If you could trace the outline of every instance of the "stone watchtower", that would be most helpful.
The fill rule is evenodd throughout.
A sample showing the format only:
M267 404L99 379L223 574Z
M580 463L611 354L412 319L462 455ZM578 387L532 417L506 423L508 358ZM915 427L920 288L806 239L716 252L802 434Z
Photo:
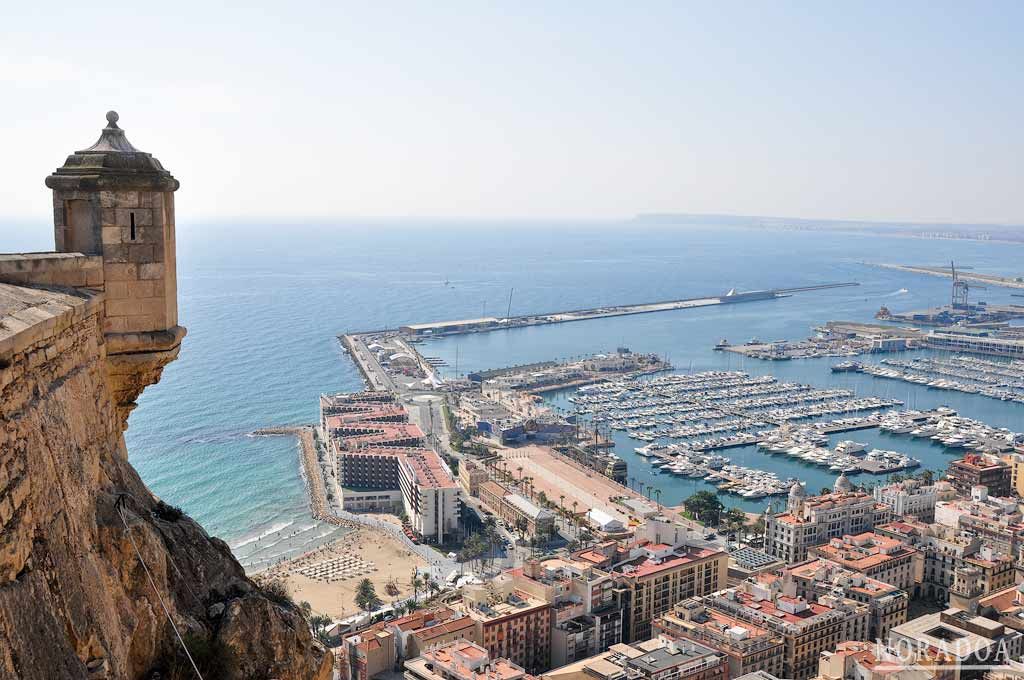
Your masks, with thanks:
M54 223L56 252L0 256L0 283L51 288L77 289L78 295L102 306L98 319L102 327L102 346L112 397L123 425L143 388L158 381L163 367L176 357L186 330L177 324L174 195L180 184L154 157L133 147L117 124L118 114L112 111L106 114L107 123L95 145L69 155L65 163L46 179L46 185L53 190ZM45 310L37 309L35 316L46 315Z
M161 368L176 357L185 329L178 325L176 280L174 194L180 183L150 154L134 148L118 125L118 114L112 110L106 114L107 124L94 145L70 155L62 167L46 178L46 186L53 190L55 242L58 253L77 253L100 260L105 307L103 320L109 371L115 401L125 420L142 388L158 380Z

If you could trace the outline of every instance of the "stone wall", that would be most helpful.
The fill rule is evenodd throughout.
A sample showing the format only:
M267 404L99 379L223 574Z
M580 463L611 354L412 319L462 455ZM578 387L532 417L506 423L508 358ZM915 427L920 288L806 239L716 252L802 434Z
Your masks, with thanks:
M96 256L88 256L77 253L66 253L47 252L43 253L0 254L0 282L49 286L103 288L104 278L102 257Z
M301 679L330 677L331 655L312 639L306 624L294 607L269 600L254 587L222 541L208 536L197 523L158 504L128 462L117 406L112 396L103 321L102 295L83 291L44 290L0 284L0 678L27 680L59 678L150 678L158 670L167 679L171 662L181 650L160 604L161 598L193 650L216 649L220 660L234 668L218 677ZM135 545L153 576L151 584Z

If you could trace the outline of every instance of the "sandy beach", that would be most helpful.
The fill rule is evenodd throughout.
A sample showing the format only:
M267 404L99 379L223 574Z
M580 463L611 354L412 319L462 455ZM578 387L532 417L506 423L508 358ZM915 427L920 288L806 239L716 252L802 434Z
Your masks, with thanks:
M285 582L295 602L308 601L315 612L326 614L334 618L342 618L358 611L354 598L357 585L364 578L370 579L382 601L386 602L410 596L413 592L410 583L414 569L426 565L426 561L380 529L360 527L340 539L295 559L280 564L257 574L259 582L279 578ZM387 595L386 586L392 580L398 585L399 593L394 596ZM350 576L342 578L347 569Z

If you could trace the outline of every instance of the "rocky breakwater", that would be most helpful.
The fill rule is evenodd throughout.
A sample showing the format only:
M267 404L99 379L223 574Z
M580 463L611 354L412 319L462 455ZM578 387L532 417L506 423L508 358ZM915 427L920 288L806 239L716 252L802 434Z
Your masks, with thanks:
M126 361L111 368L104 331L104 296L100 289L8 285L0 276L0 678L33 679L195 677L185 647L206 677L302 679L331 677L332 655L313 639L300 611L278 592L266 593L248 579L224 542L207 535L198 524L152 495L129 463L122 433L126 411L119 405L138 396L121 394L129 383L139 390L160 376L152 366L140 366L140 378L127 375Z

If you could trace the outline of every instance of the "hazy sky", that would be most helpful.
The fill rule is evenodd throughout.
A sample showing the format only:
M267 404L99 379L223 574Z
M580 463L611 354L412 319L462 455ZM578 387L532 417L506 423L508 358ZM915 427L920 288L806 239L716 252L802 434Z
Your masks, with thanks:
M275 3L228 8L219 2L139 3L76 2L6 3L0 51L0 96L3 106L0 216L49 219L49 198L42 179L72 151L93 144L109 108L117 109L131 142L158 157L181 181L178 212L203 219L238 216L556 216L619 217L645 212L698 212L894 220L1024 223L1024 3L854 2L631 3L557 2Z

